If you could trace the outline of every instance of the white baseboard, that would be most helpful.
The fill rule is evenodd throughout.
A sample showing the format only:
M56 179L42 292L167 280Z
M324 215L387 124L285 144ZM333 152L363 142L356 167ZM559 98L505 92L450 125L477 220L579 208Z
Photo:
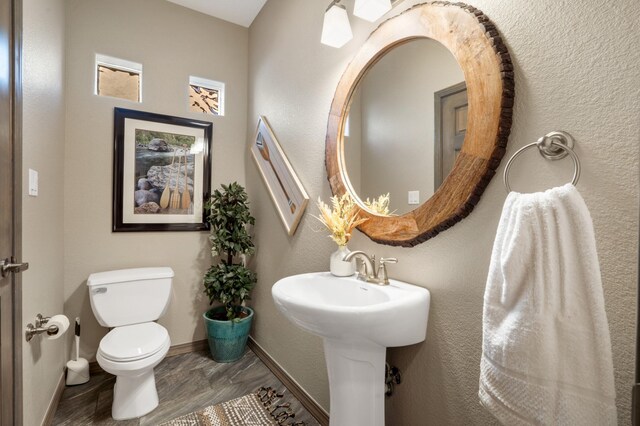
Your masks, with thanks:
M53 395L51 399L48 407L42 422L42 426L50 426L53 422L54 417L65 387L65 375L64 371L61 375Z

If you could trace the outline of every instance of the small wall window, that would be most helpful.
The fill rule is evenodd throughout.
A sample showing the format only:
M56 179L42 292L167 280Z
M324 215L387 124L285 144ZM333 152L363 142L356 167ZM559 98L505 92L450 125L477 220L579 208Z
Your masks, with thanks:
M190 76L189 81L189 107L192 112L197 112L214 115L224 116L224 98L225 84L221 82Z
M96 67L95 94L102 96L113 97L137 102L141 102L142 72L142 65L137 63L104 55L96 54Z

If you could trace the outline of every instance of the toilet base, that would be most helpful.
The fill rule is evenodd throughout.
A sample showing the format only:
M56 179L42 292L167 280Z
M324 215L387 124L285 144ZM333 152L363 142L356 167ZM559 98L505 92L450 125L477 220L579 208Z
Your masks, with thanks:
M158 405L159 401L155 383L155 376L153 367L146 372L142 374L134 376L117 376L114 388L112 411L112 416L114 420L126 420L141 417L153 411Z

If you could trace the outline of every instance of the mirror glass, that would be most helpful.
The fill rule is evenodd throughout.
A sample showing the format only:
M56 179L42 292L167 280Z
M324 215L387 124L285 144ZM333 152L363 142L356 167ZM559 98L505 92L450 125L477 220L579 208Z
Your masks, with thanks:
M344 129L344 160L349 183L360 200L374 214L402 215L411 211L430 198L451 170L464 141L468 109L464 74L450 51L438 41L426 38L417 38L404 43L392 49L368 70L353 93ZM365 201L387 194L390 199L388 213L378 211Z

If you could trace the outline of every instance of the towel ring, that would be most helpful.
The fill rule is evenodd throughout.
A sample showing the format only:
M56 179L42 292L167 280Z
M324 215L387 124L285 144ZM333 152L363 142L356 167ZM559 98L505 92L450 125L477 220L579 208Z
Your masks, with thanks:
M540 154L546 159L553 160L558 160L570 155L574 164L574 174L571 183L575 186L579 179L581 171L581 165L576 153L572 149L574 145L574 139L568 133L560 131L554 131L542 137L536 142L526 145L515 152L506 164L503 176L503 181L508 193L512 191L508 180L508 173L516 157L529 148L536 146L539 150Z

